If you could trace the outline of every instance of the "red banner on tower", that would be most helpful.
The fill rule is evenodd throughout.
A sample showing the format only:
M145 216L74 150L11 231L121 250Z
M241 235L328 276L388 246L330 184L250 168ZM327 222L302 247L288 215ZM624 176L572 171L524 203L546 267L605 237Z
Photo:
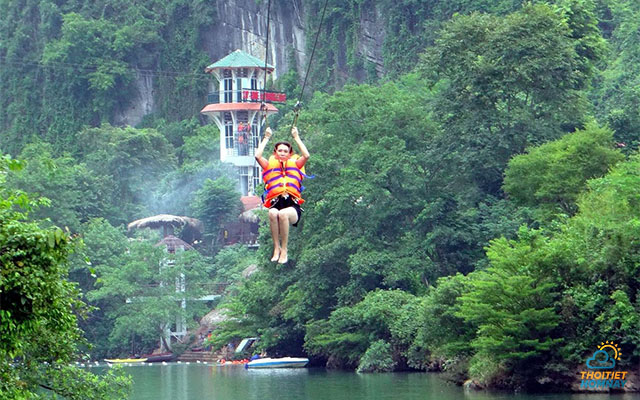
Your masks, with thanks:
M286 102L286 94L281 92L273 92L267 91L263 93L262 91L258 90L243 90L242 96L244 101L261 102L278 103L282 103Z

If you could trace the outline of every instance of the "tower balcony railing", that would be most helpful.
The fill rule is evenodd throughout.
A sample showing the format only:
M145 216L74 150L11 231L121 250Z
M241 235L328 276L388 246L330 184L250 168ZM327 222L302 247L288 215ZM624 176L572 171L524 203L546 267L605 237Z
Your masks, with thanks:
M233 140L229 140L232 138L227 138L225 145L227 154L227 156L249 156L253 157L260 140L259 135L255 134L251 132L236 132L233 137Z
M263 92L262 90L256 89L246 89L234 90L217 91L209 93L207 97L207 104L234 103L256 103L264 101L271 103L284 103L286 100L286 95L284 92L268 91Z

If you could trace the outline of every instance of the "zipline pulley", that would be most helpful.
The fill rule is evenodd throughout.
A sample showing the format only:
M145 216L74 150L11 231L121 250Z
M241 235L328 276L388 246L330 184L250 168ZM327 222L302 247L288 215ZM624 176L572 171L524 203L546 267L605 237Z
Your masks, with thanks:
M292 126L297 126L297 122L300 110L301 110L302 106L301 102L299 101L297 101L293 108L294 116L293 122Z
M267 106L265 102L263 101L261 104L261 105L260 109L262 113L262 117L265 129L269 127L267 115Z

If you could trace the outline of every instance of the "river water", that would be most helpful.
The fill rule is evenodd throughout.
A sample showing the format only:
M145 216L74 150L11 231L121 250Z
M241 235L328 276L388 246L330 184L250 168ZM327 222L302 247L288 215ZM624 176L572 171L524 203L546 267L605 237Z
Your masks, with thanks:
M153 364L125 366L123 371L132 376L134 382L131 400L254 400L280 399L295 400L305 399L314 400L362 400L366 399L421 400L450 400L457 399L480 400L594 400L612 399L627 400L640 400L640 394L615 395L597 394L580 394L526 395L507 393L494 393L467 391L443 380L436 374L420 373L357 374L353 372L331 371L313 368L246 370L240 365L184 364L171 363L166 365Z

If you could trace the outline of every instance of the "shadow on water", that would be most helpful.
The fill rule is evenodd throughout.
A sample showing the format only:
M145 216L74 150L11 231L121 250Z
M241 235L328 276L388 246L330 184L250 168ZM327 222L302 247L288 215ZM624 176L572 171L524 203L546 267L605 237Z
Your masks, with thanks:
M602 400L607 399L632 400L640 400L640 395L635 394L619 395L593 394L554 394L534 395L465 391L460 387L440 379L437 374L415 373L359 374L353 372L335 371L314 368L246 370L240 365L221 366L208 364L170 364L166 365L149 364L127 367L123 370L135 379L131 400L220 400L224 399L261 400L267 399L352 400L377 399L412 400L452 400L456 399L479 400Z

